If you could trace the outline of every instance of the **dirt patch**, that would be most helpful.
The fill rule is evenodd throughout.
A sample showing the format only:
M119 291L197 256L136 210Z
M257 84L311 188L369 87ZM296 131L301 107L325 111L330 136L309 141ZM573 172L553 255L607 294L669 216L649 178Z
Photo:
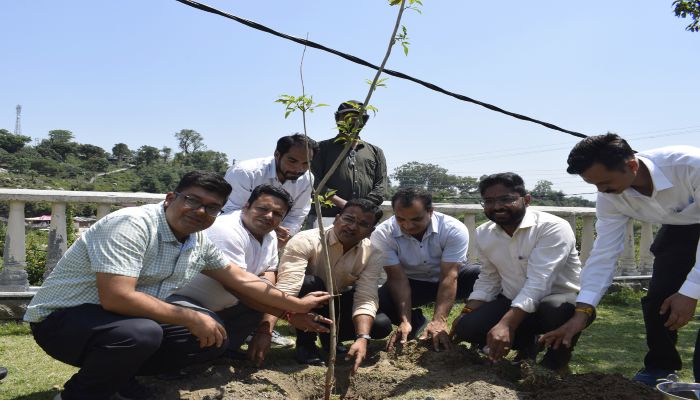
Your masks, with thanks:
M491 365L478 354L462 346L452 351L437 353L416 342L411 342L392 355L373 347L372 355L354 377L349 377L350 363L340 359L336 368L336 398L352 400L393 399L430 400L450 399L546 400L612 399L657 400L664 399L659 393L643 385L633 382L618 374L613 375L593 373L560 377L538 366L514 366L507 362ZM183 380L166 382L153 379L149 381L162 399L212 400L217 399L322 399L325 368L299 366L290 357L269 362L265 369L255 369L246 361L222 361Z

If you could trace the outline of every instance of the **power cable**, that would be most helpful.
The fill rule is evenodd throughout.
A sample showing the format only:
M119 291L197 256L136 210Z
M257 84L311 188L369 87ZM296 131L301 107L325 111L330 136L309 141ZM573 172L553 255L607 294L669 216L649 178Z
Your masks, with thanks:
M377 70L379 67L355 56L335 50L325 46L306 39L299 38L279 32L258 23L229 14L205 4L190 0L175 0L181 3L203 11L219 15L255 29L313 48L328 52L352 62ZM566 133L581 138L586 138L587 135L577 132L565 129L551 123L539 120L520 114L505 110L497 106L474 99L467 96L452 92L442 88L436 85L410 76L400 72L384 68L383 72L389 75L417 83L427 88L463 101L475 104L494 111L522 120L538 124L550 129Z

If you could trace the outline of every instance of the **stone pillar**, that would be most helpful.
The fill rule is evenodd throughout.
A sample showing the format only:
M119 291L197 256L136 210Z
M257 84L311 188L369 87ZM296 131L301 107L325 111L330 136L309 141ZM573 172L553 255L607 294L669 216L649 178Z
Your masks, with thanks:
M469 264L473 264L477 263L478 259L476 252L475 240L476 234L476 221L475 214L467 213L464 217L464 222L469 232L469 242L467 256L467 260Z
M110 213L111 208L110 204L99 203L97 206L97 214L96 216L97 220L98 220Z
M52 203L52 214L51 223L48 240L48 248L45 273L44 276L46 278L56 265L67 249L66 209L66 203L57 203Z
M624 240L624 249L618 261L618 271L615 275L629 276L638 275L639 273L635 260L634 231L633 227L634 221L630 218L627 224L627 228Z
M642 222L642 227L640 239L640 247L639 251L640 257L640 262L639 271L640 275L651 275L653 267L654 257L650 250L650 247L653 240L653 225L648 222Z
M583 217L583 226L581 239L580 252L580 258L583 265L589 257L593 246L594 240L594 225L595 217L587 215Z
M10 207L8 225L5 239L3 268L0 274L0 291L7 292L24 292L28 290L29 285L25 269L26 265L25 232L24 207L24 202L20 201L10 201Z

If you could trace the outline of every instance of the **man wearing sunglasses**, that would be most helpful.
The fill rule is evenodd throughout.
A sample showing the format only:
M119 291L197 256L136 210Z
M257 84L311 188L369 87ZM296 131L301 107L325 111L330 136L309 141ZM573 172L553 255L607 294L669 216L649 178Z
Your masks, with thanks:
M333 219L350 199L362 198L367 199L377 205L381 205L386 196L388 183L386 161L382 149L363 140L357 140L352 146L341 163L323 188L317 188L318 193L322 194L334 189L335 193L328 199L333 203L333 207L323 207L322 212L322 217L327 218L328 224L333 223ZM317 184L324 177L343 150L349 136L354 135L359 139L359 134L370 117L365 110L361 116L359 112L364 104L356 100L348 100L338 107L335 117L338 133L336 137L319 142L319 152L313 160L311 168ZM316 220L315 210L311 209L307 226L313 227Z
M397 340L404 344L410 337L431 338L436 352L442 347L448 349L453 347L448 334L447 319L456 299L462 299L468 296L479 273L479 267L467 264L467 255L469 236L467 227L458 220L450 216L433 210L431 194L425 190L414 188L401 188L392 196L393 217L380 224L372 235L372 243L383 253L383 263L387 276L387 282L379 289L380 310L388 315L394 325L399 326L387 343L387 349L391 352ZM420 308L415 307L435 302L433 320L428 322Z
M512 349L517 350L516 360L535 360L539 351L536 335L557 328L574 314L576 297L579 289L580 262L573 230L568 222L556 216L528 208L531 199L520 176L513 173L498 173L483 178L479 184L484 212L490 221L477 228L475 240L481 264L481 271L462 313L454 322L452 331L458 341L467 341L480 347L486 346L488 356L493 362L503 358ZM541 366L566 374L576 336L570 348L549 349L541 361Z
M377 286L382 265L381 256L371 245L369 237L383 213L378 206L366 199L354 199L348 201L336 217L333 225L325 229L325 239L328 246L333 283L336 295L336 313L339 317L337 329L339 341L354 340L345 359L354 358L353 374L365 358L369 339L384 339L391 331L391 323L387 316L377 312L378 304ZM300 297L310 292L323 291L328 287L323 259L322 247L318 228L301 232L291 239L283 253L278 272L278 288L288 293L298 293ZM295 358L301 364L324 365L316 343L317 334L321 332L321 342L327 351L329 347L329 334L312 329L302 331L298 329ZM328 316L327 305L318 312L324 316Z
M170 304L166 299L201 271L242 297L257 297L269 312L307 312L328 300L329 295L318 293L301 299L288 296L227 260L202 231L212 225L225 203L232 188L223 178L210 172L196 171L186 174L161 203L121 209L104 217L79 237L63 256L30 303L24 318L30 324L35 340L52 357L79 368L78 372L69 379L55 399L148 399L157 397L135 380L135 376L170 373L188 365L204 362L220 356L227 347L227 333L217 315L201 307Z

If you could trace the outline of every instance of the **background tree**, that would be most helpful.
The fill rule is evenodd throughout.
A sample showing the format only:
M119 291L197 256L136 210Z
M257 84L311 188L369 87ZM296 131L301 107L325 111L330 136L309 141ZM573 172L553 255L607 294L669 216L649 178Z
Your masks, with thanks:
M132 152L131 151L128 146L124 143L118 143L113 146L112 151L112 155L117 158L119 162L125 161L126 160L130 158Z
M82 160L86 160L94 158L102 158L106 160L107 156L107 152L103 149L101 147L89 144L80 144L77 146L76 153L77 157Z
M674 7L674 12L677 17L684 18L689 17L693 20L685 29L692 32L700 32L700 0L675 0L672 4Z
M186 155L202 150L207 149L203 142L203 138L201 134L194 130L190 129L183 129L176 133L175 132L175 136L178 141L178 145L182 152Z
M31 142L31 137L22 135L16 135L12 133L5 129L0 129L0 147L9 153L15 153L24 147L27 143Z
M160 153L157 148L152 146L144 145L139 148L136 153L136 157L135 162L137 166L151 165L160 159Z
M171 158L172 150L170 147L165 146L163 147L162 147L160 151L162 158L163 162L167 163L168 162L169 162Z

